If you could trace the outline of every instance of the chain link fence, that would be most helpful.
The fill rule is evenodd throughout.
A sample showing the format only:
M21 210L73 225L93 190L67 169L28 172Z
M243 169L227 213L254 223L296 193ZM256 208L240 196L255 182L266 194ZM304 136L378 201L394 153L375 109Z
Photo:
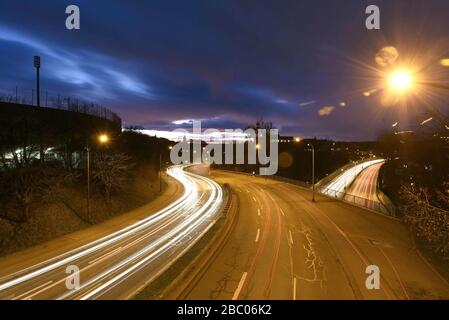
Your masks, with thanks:
M40 107L64 110L87 114L105 119L117 123L121 125L121 119L117 114L106 108L98 104L74 97L54 93L47 91L40 91ZM19 104L33 106L37 106L37 92L33 89L24 89L18 87L17 86L13 92L0 92L0 102L14 103Z

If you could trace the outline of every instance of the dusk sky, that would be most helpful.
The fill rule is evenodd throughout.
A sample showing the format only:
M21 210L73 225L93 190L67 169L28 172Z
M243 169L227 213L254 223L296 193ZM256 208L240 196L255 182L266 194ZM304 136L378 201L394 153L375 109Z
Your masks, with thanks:
M438 61L449 56L449 1L434 0L424 1L301 0L287 1L244 0L120 1L23 1L1 0L0 8L0 92L13 93L17 84L21 93L30 95L34 84L33 55L42 56L41 89L55 94L68 95L99 103L117 112L125 124L140 125L150 129L175 130L174 120L201 119L204 127L221 128L242 128L260 118L273 122L282 134L348 140L375 139L383 130L390 130L393 123L398 122L404 131L425 119L424 105L448 111L449 96L439 93L424 95L409 102L407 107L382 103L382 91L367 97L362 94L377 85L379 74L375 59L376 53L385 46L396 46L402 61L413 61L418 69L441 80L449 80L449 69L440 65ZM370 4L377 4L381 10L381 30L371 32L365 28L365 8ZM65 27L65 7L71 4L79 5L81 13L81 29L68 31Z

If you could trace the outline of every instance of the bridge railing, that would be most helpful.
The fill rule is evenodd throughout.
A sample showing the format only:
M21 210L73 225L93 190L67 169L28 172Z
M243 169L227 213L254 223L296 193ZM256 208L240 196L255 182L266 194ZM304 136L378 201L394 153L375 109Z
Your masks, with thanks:
M385 214L392 216L396 216L396 212L394 207L385 204L379 201L373 200L336 190L327 188L318 188L316 191L322 194L353 204L379 212Z
M121 118L115 113L99 104L67 95L63 95L46 91L40 91L40 106L43 107L78 112L98 117L117 123L121 124ZM33 106L37 106L37 95L35 90L31 89L19 89L17 86L15 92L0 92L0 102L14 103L19 104Z

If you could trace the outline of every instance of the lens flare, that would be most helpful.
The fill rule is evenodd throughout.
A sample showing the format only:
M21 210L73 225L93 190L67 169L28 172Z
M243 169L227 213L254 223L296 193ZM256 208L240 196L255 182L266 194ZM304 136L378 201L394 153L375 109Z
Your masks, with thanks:
M406 91L407 90L411 87L413 80L412 82L412 77L410 73L404 70L400 70L395 72L391 75L389 80L390 82L391 87L397 91L402 92Z

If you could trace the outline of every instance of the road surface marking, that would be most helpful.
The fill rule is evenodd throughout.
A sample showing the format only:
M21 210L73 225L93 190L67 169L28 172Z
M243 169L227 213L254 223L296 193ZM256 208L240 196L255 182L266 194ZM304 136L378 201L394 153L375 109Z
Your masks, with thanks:
M74 298L77 300L81 299L84 300L86 299L83 299L85 295L86 296L89 293L100 287L103 283L103 282L98 283L100 284L95 285L91 288L80 295ZM78 288L77 290L79 290Z
M292 234L290 229L289 232L289 241L292 246L294 242L293 243L293 239Z
M14 300L18 300L27 295L33 293L35 293L28 297L27 298L27 299L43 291L37 291L38 290L44 287L47 287L47 285L52 283L53 281L51 280L47 282L26 292L20 295L15 297ZM37 292L35 292L36 290Z
M386 259L393 270L394 273L397 279L398 280L407 300L410 300L410 298L408 294L404 284L400 277L398 272L390 258L387 255L381 247L378 247L378 248Z
M297 280L295 276L293 279L293 300L296 300L296 294Z
M121 250L122 248L123 247L119 247L113 250L112 251L100 256L100 257L95 258L95 259L88 262L89 265L93 263L98 262L103 260L111 255L115 254L116 252ZM139 240L141 240L140 238Z
M279 207L279 209L282 215L285 217L285 214L283 210L281 210L283 209Z
M258 216L261 216L261 211L259 207L258 210Z
M257 201L255 197L253 195L252 199L253 197L254 202L258 203L257 202Z
M237 300L242 289L246 278L247 276L247 272L244 272L241 278L237 288L232 298L232 300Z
M258 229L257 232L255 242L258 242L259 241L260 233L260 229Z

